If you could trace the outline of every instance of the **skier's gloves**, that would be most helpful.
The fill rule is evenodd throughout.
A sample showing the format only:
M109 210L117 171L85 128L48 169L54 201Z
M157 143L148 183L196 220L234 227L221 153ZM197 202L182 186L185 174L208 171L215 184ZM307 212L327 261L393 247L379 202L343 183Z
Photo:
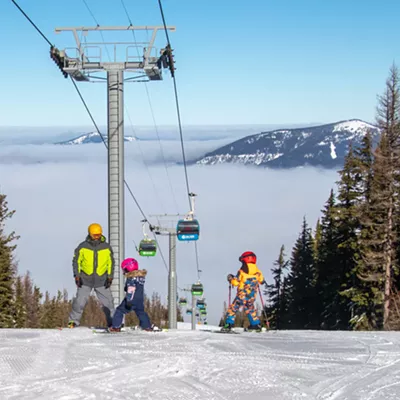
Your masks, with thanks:
M79 276L75 276L75 282L78 288L81 288L82 286L82 278Z
M105 286L106 290L107 289L111 286L112 282L112 278L107 278L107 279L104 286Z
M232 282L230 281L235 277L231 274L230 273L227 277L228 282Z

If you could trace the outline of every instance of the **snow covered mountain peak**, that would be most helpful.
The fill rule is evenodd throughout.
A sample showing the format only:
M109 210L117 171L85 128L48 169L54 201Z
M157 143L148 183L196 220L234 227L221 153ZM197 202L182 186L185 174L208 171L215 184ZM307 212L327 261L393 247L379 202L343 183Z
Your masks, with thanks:
M89 132L91 133L86 133L74 138L69 140L56 143L56 144L67 145L77 145L93 143L101 143L103 142L102 138L98 132ZM126 142L131 142L136 140L136 138L131 136L129 136L124 138L125 143ZM108 141L107 140L107 135L103 134L104 140Z
M347 131L361 134L363 137L365 134L366 130L371 129L376 129L376 126L373 125L358 119L354 119L350 120L337 123L334 126L333 132L342 131Z
M344 158L349 148L350 142L355 148L360 145L363 137L369 131L375 140L379 135L379 129L374 125L358 119L351 119L334 123L311 127L291 129L281 129L252 135L238 140L209 153L194 162L198 164L210 165L226 163L233 163L268 167L273 168L290 168L310 165L328 168L335 168L343 165Z

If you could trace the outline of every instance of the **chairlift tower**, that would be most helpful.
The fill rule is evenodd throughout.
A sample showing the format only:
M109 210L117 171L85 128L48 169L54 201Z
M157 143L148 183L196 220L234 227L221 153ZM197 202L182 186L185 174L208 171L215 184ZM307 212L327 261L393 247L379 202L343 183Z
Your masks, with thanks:
M161 226L160 221L158 226L150 225L150 230L159 235L169 235L169 262L168 285L168 329L177 329L177 282L176 259L176 244L177 234L176 227L170 228L171 227ZM159 220L160 217L179 217L182 215L176 214L172 215L168 214L160 214L158 215L150 215L150 217L155 217Z
M182 289L182 291L191 293L191 309L192 313L191 318L191 328L192 330L196 330L196 304L197 298L192 289Z
M55 28L55 33L72 32L77 46L62 50L52 47L49 54L59 67L65 78L69 76L79 82L102 82L107 81L108 115L108 127L108 227L109 242L114 252L116 270L111 288L115 306L121 302L124 296L124 284L122 271L119 267L125 257L124 190L124 94L124 82L135 82L158 81L162 80L162 68L169 68L173 76L175 68L173 59L172 50L169 46L159 51L154 46L156 35L159 30L165 30L164 26L129 26L64 27ZM85 37L92 31L102 32L107 31L152 31L150 39L146 42L87 42L81 43L80 34ZM102 48L113 45L113 59L108 62L104 61ZM106 72L107 78L89 75L94 72ZM137 74L130 78L124 78L125 71ZM121 46L124 50L125 57L121 57ZM169 26L167 30L175 31L175 27ZM143 48L143 55L139 53L138 48ZM136 51L137 55L132 55L132 49Z

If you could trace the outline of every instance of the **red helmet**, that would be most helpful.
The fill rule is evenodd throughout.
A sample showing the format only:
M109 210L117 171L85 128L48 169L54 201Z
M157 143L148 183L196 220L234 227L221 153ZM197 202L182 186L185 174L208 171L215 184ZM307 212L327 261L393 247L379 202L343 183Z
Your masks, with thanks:
M257 259L256 255L252 252L250 251L246 251L239 257L239 261L247 264L248 263L256 263Z

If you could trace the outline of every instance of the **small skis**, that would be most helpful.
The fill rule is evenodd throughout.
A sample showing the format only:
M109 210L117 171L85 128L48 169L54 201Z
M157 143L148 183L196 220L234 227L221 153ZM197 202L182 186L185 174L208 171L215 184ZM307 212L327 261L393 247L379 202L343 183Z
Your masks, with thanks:
M233 329L227 329L221 328L221 330L210 331L214 333L233 334L240 334L240 332L236 331Z
M260 330L250 329L244 329L240 331L235 330L234 328L232 329L227 329L221 328L221 330L214 331L212 332L219 333L233 334L250 333L262 333L270 331L264 327Z
M267 332L268 330L268 329L264 327L260 329L244 329L244 332L249 333L258 333Z

